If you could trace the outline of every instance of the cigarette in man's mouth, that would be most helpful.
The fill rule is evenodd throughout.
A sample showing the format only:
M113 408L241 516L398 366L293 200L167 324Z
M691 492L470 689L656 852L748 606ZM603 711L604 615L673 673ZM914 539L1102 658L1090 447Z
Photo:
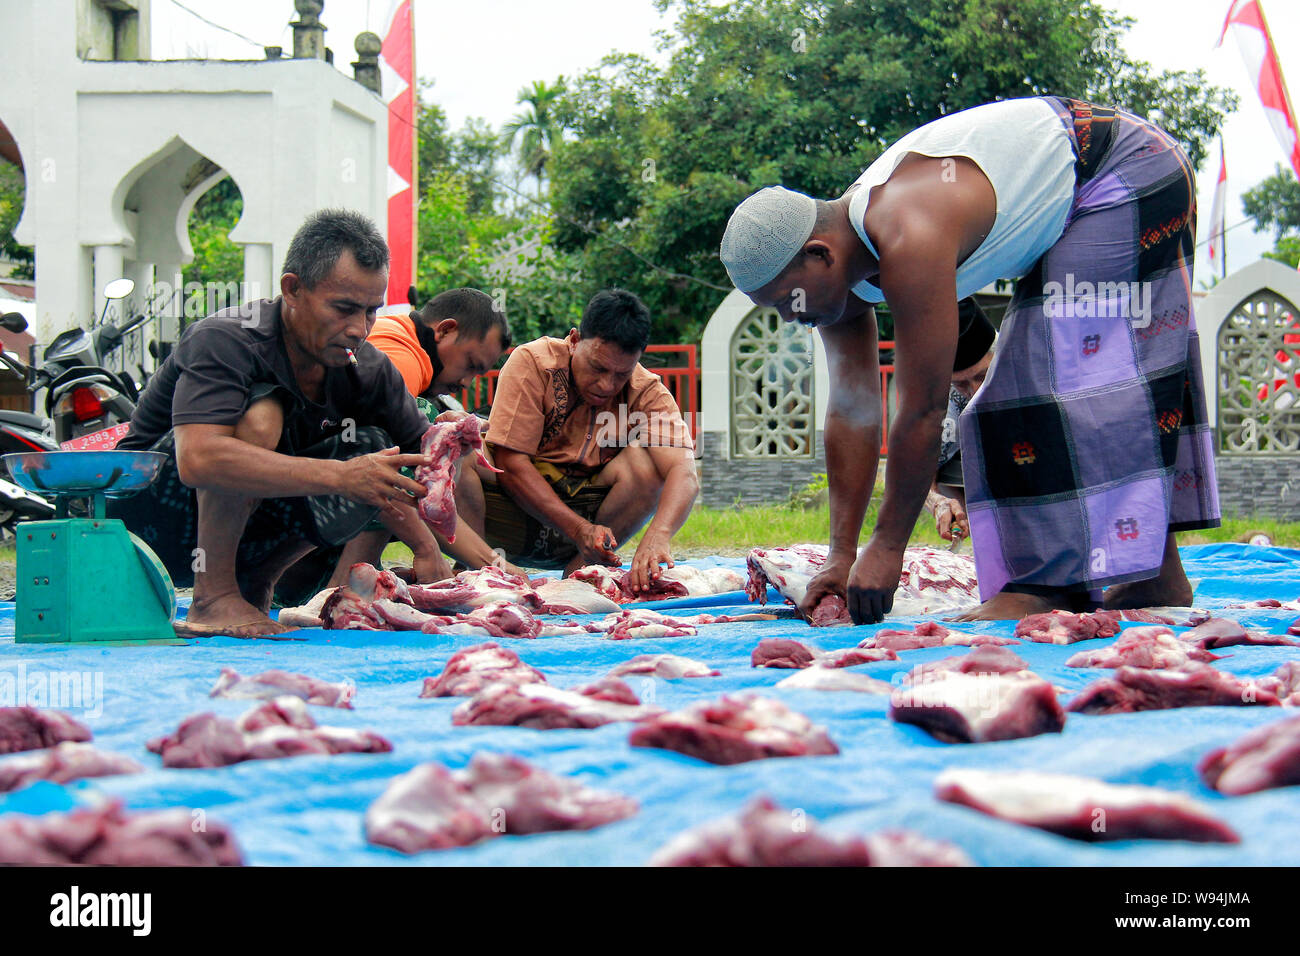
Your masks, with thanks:
M348 359L350 363L353 367L357 367L358 363L354 353L351 349L345 349Z

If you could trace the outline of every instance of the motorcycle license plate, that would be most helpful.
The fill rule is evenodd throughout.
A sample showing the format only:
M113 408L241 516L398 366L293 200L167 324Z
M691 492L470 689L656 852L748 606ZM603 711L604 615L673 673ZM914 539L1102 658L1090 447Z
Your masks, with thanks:
M129 422L124 422L90 434L62 442L60 447L65 450L111 450L129 431Z

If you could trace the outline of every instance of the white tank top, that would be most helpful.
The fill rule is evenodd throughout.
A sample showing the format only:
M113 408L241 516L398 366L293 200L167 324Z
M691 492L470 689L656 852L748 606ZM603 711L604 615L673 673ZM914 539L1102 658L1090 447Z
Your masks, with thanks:
M911 152L931 157L961 156L970 159L983 171L995 191L997 212L992 231L956 270L957 298L965 298L997 279L1019 279L1058 240L1063 232L1073 200L1075 184L1075 154L1069 136L1054 107L1042 98L1021 98L978 106L933 121L898 140L860 176L850 197L849 216L856 231L873 255L879 256L862 225L872 188L887 181L903 158ZM855 294L870 303L884 301L880 288L864 281L852 288Z

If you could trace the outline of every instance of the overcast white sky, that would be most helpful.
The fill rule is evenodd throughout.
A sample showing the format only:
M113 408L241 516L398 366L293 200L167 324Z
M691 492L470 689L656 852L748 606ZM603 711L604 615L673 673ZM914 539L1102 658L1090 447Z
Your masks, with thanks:
M654 31L669 25L649 0L491 0L415 0L418 74L436 81L433 97L446 111L453 129L474 115L499 128L517 112L517 92L531 81L581 73L613 50L656 56ZM1229 184L1227 258L1232 269L1248 263L1273 246L1270 234L1255 234L1249 225L1230 228L1244 219L1238 195L1270 174L1285 157L1262 113L1252 80L1231 40L1213 49L1231 0L1104 0L1105 5L1137 20L1123 44L1130 54L1163 69L1205 69L1211 83L1235 89L1242 102L1225 127L1225 145ZM205 24L169 0L153 0L153 57L260 58L255 46ZM293 46L288 22L296 17L291 0L181 0L184 6L263 45ZM350 72L354 36L366 28L381 33L391 0L327 0L322 16L337 65ZM1261 0L1294 99L1300 90L1300 4L1294 0ZM1204 239L1218 166L1216 155L1199 172L1200 241ZM1203 279L1210 273L1202 245L1198 250L1197 275Z

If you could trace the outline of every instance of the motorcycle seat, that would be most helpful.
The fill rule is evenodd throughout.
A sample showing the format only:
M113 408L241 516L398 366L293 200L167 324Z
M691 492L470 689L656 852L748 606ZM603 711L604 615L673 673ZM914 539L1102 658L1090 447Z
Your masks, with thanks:
M5 423L40 432L46 427L46 419L39 415L6 409L0 409L0 423Z

